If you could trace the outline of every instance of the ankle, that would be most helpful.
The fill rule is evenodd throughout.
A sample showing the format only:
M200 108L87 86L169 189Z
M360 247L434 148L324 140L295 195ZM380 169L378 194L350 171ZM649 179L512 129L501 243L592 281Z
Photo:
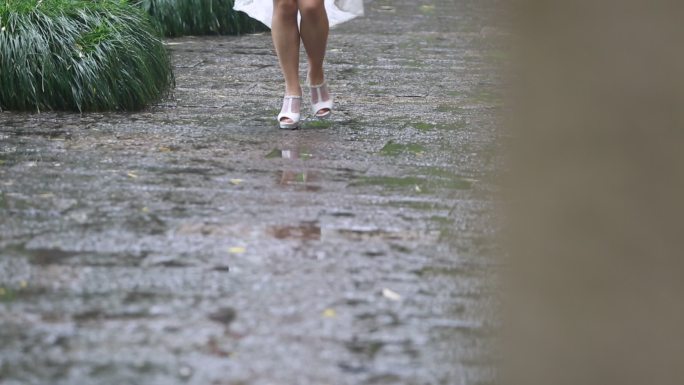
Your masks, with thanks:
M323 71L321 70L319 71L310 71L308 75L308 84L310 85L314 85L314 86L322 84L325 80Z
M292 86L287 86L286 84L285 91L285 95L288 96L302 96L302 90L301 86L297 84L298 85Z

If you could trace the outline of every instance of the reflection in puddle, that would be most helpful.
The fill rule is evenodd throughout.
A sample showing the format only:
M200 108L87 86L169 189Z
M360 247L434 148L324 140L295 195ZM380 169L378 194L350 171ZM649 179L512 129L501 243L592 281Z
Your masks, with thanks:
M321 190L321 186L312 184L312 182L316 182L320 179L318 173L305 170L282 170L277 173L277 184L284 186L295 186L297 190L316 192ZM279 158L293 160L300 159L305 160L313 158L313 154L305 148L299 148L297 149L275 149L265 156L268 159Z
M316 192L321 190L321 186L312 184L310 183L320 180L317 172L302 171L304 172L284 170L277 173L277 184L285 186L295 186L297 190Z
M314 157L313 153L304 147L303 148L291 149L275 149L266 155L266 159L275 159L279 158L286 159L299 159L306 160L311 159Z
M287 239L310 240L321 240L321 228L318 222L303 222L298 225L271 226L268 231L277 239Z

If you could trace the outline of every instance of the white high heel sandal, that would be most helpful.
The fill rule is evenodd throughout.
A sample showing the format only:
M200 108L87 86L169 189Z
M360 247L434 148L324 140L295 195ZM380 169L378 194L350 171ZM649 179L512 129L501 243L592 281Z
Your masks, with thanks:
M283 100L283 105L277 119L279 123L279 127L282 129L296 129L299 127L300 119L301 102L302 98L301 96L285 96ZM289 119L293 122L288 122L284 121L284 117Z
M311 97L312 112L314 116L320 119L325 119L331 116L332 112L333 102L333 98L329 91L326 81L318 85L310 85Z

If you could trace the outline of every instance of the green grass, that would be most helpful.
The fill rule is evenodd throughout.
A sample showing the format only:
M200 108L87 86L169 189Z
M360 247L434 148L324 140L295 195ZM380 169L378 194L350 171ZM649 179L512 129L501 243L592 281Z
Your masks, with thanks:
M122 110L137 110L157 101L167 94L174 81L168 54L147 15L140 9L120 0L0 0L0 109L13 110L75 110L79 111Z
M332 120L328 120L318 119L316 120L310 120L305 123L305 128L311 129L315 128L320 129L332 128L333 124Z
M266 26L242 13L232 10L234 0L132 0L151 16L164 36L172 37L186 35L234 34L249 33L268 30Z
M423 122L417 122L412 124L412 126L416 129L420 131L425 132L433 130L436 126L435 124Z
M394 141L388 141L385 145L380 151L380 155L391 156L397 156L405 153L409 153L415 155L424 153L426 150L424 146L417 144L413 143L403 144L392 142Z

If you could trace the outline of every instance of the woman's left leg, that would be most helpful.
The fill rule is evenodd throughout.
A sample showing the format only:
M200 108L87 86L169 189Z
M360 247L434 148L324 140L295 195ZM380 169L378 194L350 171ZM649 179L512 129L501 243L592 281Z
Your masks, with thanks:
M308 62L308 80L311 85L320 85L324 83L325 79L323 66L329 31L329 24L327 14L325 9L324 0L298 0L298 5L301 16L300 35L306 51ZM322 100L330 100L327 87L316 92L321 92ZM323 108L320 112L325 114L329 112L330 108ZM312 102L320 102L317 95L313 97Z
M314 85L321 84L324 80L323 63L328 39L329 27L327 15L324 4L324 0L298 0L298 5L301 16L300 35L306 51L309 67L309 82Z

